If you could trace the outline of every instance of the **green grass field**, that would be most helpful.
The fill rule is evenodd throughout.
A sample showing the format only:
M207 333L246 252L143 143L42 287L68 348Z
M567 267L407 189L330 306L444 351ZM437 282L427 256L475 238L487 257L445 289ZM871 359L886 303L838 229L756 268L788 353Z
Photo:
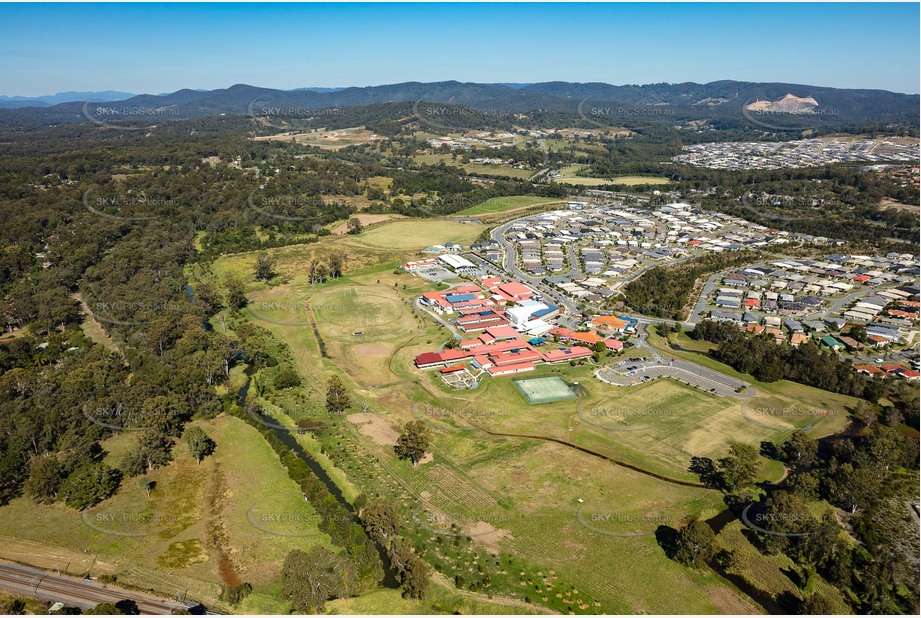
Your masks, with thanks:
M582 186L597 186L607 184L618 184L631 186L642 185L663 185L671 182L668 178L656 176L620 176L608 178L603 178L579 176L579 172L586 170L589 166L578 164L574 164L560 170L560 176L556 178L556 181L561 183Z
M670 485L639 474L563 446L532 439L498 438L447 429L435 431L434 462L414 467L397 460L390 445L371 427L340 419L330 422L323 435L316 436L334 465L364 494L389 496L407 515L404 534L427 541L434 553L427 557L450 577L467 572L471 560L493 560L488 554L511 552L521 557L493 572L493 594L562 611L677 611L681 606L707 613L750 609L739 597L725 589L714 576L691 574L664 557L650 533L657 518L678 521L692 513L715 512L720 497L714 492ZM322 376L339 372L353 389L354 411L368 414L395 428L413 417L413 403L423 398L444 406L448 400L430 375L421 376L408 365L415 353L436 347L446 336L420 321L409 310L408 300L427 287L424 281L382 267L352 274L336 282L311 287L298 278L285 285L253 290L254 298L271 298L293 312L292 298L309 301L329 356L319 360L311 328L263 324L290 345L303 375L315 376L303 387L310 406L322 406ZM468 408L508 409L523 430L566 438L566 420L557 414L555 406L568 404L573 414L576 400L540 407L528 407L510 379L495 379L456 403ZM472 526L473 541L458 547L437 544L438 535L418 525L412 515L419 507L445 521ZM621 508L624 520L604 523L598 532L580 523L577 498L583 496L595 513ZM590 367L544 366L527 377L560 376L569 381L591 382ZM681 593L674 599L664 599L639 573L654 570ZM373 604L372 597L340 601L330 606L336 612ZM546 531L560 529L563 542L547 553ZM646 566L623 572L617 565L635 558ZM378 600L387 607L394 596L382 591ZM251 603L268 604L271 598L257 595ZM402 600L392 611L412 611ZM637 537L608 536L605 532L621 534L643 533ZM379 314L380 323L361 317ZM282 310L273 317L293 318ZM359 338L351 334L356 329L367 333ZM547 577L550 589L538 583Z
M670 179L665 177L645 176L619 176L611 178L610 182L614 184L619 184L631 186L640 185L662 185L670 183Z
M560 201L553 198L549 198L536 196L506 196L489 199L485 202L458 212L457 215L469 216L499 213L522 208L556 202Z
M328 543L328 538L317 529L315 513L260 434L241 420L226 416L198 424L219 444L214 454L197 465L180 442L175 448L175 462L146 476L157 483L149 498L136 479L125 479L117 495L82 513L60 504L38 506L26 498L17 498L0 510L0 534L7 538L0 549L0 557L51 568L62 568L79 575L92 567L92 575L117 575L119 583L144 589L152 588L168 595L177 589L188 589L190 597L219 608L220 585L230 576L252 583L257 591L274 583L284 556L293 548L307 549L319 543ZM133 443L135 437L126 432L105 442L111 466ZM224 541L214 541L208 530L223 529ZM276 523L279 518L290 523Z
M689 570L667 559L653 536L658 525L679 526L692 515L711 516L724 507L719 493L655 478L643 471L682 481L698 481L686 468L692 455L720 457L732 439L756 445L763 439L783 439L803 418L771 418L777 429L754 424L742 416L739 399L719 397L667 379L623 389L604 384L592 377L594 366L542 365L522 378L555 377L582 385L586 396L542 406L528 406L510 377L484 380L476 391L449 391L433 372L423 373L411 367L414 355L436 348L449 337L446 331L413 313L409 301L432 286L419 278L393 272L394 262L381 261L393 254L449 240L465 242L455 235L479 227L429 220L386 223L361 235L316 244L354 252L360 260L341 279L311 286L299 271L312 245L280 251L278 268L291 278L269 285L253 282L249 261L232 256L220 259L213 270L243 273L253 303L278 303L267 321L248 316L290 345L295 365L306 379L302 388L270 397L279 421L287 424L323 407L325 377L342 375L355 401L349 412L363 420L331 419L316 435L300 436L305 448L326 458L321 462L350 496L388 497L405 517L401 532L426 548L425 558L450 581L457 577L462 589L478 578L481 565L492 581L483 591L514 604L528 603L560 612L752 613L760 610L712 572ZM383 589L358 598L331 602L327 611L422 612L461 602L447 589L419 605ZM414 417L429 422L433 429L432 461L414 467L397 459L392 447L397 428ZM841 407L850 399L786 383L757 386L756 405L781 409L794 403ZM247 602L251 610L276 607L269 583ZM816 435L830 433L844 418L836 416L825 419L811 431ZM776 480L783 472L779 465L764 465L760 476ZM572 447L582 448L640 469L636 471ZM490 606L460 604L470 611L506 611ZM695 356L693 360L731 374L731 370ZM310 320L314 320L326 354L322 357ZM468 540L455 540L453 523ZM463 602L482 600L463 591Z

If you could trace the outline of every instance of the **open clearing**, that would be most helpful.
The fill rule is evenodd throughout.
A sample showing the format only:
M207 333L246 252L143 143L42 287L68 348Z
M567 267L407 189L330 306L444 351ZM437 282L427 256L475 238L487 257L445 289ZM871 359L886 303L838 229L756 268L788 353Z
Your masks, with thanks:
M362 434L371 438L375 444L383 446L392 446L396 444L399 434L391 425L388 420L379 415L371 413L358 413L349 415L346 419L351 423L357 425Z
M502 197L492 198L482 203L454 214L465 216L499 213L522 208L551 203L561 203L558 199L536 196L504 196Z
M579 164L569 166L560 170L560 176L555 178L556 182L573 185L584 186L596 186L608 184L616 184L632 186L641 185L663 185L671 182L668 178L655 176L620 176L609 178L585 177L577 174L588 169L588 166Z
M915 213L917 214L921 208L919 205L905 204L885 197L880 204L880 209L886 210L890 209Z
M418 251L432 245L450 241L468 245L476 239L484 227L480 225L468 223L461 223L451 220L434 219L412 220L400 219L373 228L354 236L346 236L340 241L345 245L355 245L365 247L401 250Z
M255 141L282 141L318 147L329 150L337 150L351 145L364 144L382 139L371 131L361 127L323 131L307 132L285 132L277 135L256 137Z
M220 584L232 576L251 583L257 591L274 583L283 557L294 547L306 549L329 541L316 527L314 512L260 434L239 419L226 416L198 424L219 444L217 451L198 466L180 441L174 449L175 459L170 465L145 475L157 483L149 498L136 479L125 479L117 495L81 513L61 504L37 505L26 498L16 498L0 511L0 534L12 539L0 546L0 557L48 568L66 569L80 576L92 567L92 575L113 574L125 585L157 589L167 594L188 589L189 596L219 609ZM126 432L104 442L111 466L119 463L116 455L131 448L136 437ZM221 529L225 539L217 545L209 531ZM285 516L297 525L276 522Z
M619 176L611 178L610 182L614 184L628 185L632 186L637 185L662 185L670 183L670 179L663 177L631 176Z
M367 226L398 218L403 218L403 215L379 214L357 214L352 216L361 222L362 226ZM347 233L348 229L348 222L346 221L333 228L332 233L338 235L343 235Z
M471 174L489 176L493 175L498 176L506 176L516 178L526 179L533 175L536 170L530 169L520 169L507 165L475 163L469 163L463 164L458 160L452 159L451 155L439 154L423 154L414 156L415 163L419 165L438 165L443 163L447 166L459 167Z

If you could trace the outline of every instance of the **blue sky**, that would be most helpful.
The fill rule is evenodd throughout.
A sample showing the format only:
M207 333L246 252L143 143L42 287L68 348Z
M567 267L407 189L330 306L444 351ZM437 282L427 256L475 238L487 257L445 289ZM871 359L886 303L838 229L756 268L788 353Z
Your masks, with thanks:
M69 90L118 90L140 93L170 92L182 88L216 89L239 83L286 89L309 86L365 86L399 82L455 80L484 82L601 81L615 84L720 80L773 81L838 87L877 88L912 93L919 93L919 4L688 4L223 4L0 4L0 94L35 96Z

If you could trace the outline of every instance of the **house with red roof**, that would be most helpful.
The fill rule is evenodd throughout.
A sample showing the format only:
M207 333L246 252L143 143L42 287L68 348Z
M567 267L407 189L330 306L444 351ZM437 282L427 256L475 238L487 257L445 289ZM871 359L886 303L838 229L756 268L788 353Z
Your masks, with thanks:
M569 337L569 341L573 341L587 344L591 346L598 342L603 341L603 337L602 337L593 331L576 331Z
M476 368L481 369L487 369L493 366L493 364L486 355L477 355L472 358L471 364Z
M495 289L491 289L496 295L501 296L504 300L517 302L529 299L536 295L532 289L521 283L517 282L511 282L498 285Z
M535 363L518 363L499 367L491 366L485 370L493 377L497 377L505 375L510 375L535 370Z
M494 326L486 329L484 335L498 340L511 339L519 338L520 333L510 326Z
M491 327L508 325L508 320L504 315L499 313L494 310L485 310L480 312L464 315L454 320L456 325L465 332L473 332L487 329Z

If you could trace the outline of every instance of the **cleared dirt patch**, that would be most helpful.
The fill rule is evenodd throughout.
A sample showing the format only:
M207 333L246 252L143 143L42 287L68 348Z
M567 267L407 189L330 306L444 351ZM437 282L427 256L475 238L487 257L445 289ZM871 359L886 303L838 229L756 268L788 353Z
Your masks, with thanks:
M314 146L329 150L337 150L347 146L381 140L381 137L362 127L298 133L290 131L270 136L260 136L255 138L256 141L277 141L292 142Z
M719 609L721 614L752 615L761 613L757 608L744 600L730 589L720 586L711 585L706 588L708 596L711 602Z
M389 220L395 218L403 218L402 215L378 214L356 214L351 218L357 218L363 226L367 226ZM347 222L339 225L332 230L332 234L343 235L347 233Z
M358 426L361 433L371 438L374 443L381 446L392 446L396 444L399 434L390 424L388 420L381 416L374 413L357 413L346 416L348 421Z
M362 356L382 357L389 355L390 351L389 347L387 345L380 343L368 343L354 346L353 350L355 354Z
M880 203L880 209L886 210L890 209L917 213L921 208L917 205L905 204L885 197Z
M498 555L500 551L499 544L503 539L512 538L511 532L504 529L498 529L489 523L481 521L477 521L465 526L464 527L464 532L474 539L488 551L494 555Z

